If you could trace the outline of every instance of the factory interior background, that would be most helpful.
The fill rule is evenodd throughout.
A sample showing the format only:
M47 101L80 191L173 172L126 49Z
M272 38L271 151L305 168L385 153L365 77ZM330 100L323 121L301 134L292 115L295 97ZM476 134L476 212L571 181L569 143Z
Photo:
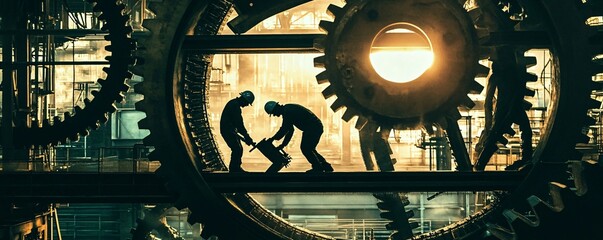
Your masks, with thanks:
M578 176L567 177L567 161L598 166L602 143L601 92L598 82L603 80L598 54L603 50L599 34L603 11L595 11L588 18L560 12L565 3L601 10L595 1L554 1L531 7L526 1L500 0L440 1L447 11L463 13L458 22L470 21L469 34L480 42L467 43L482 53L453 56L478 60L470 65L469 82L483 86L453 96L455 114L443 113L446 123L430 117L449 110L436 109L421 116L425 121L403 115L391 117L413 123L391 124L379 122L379 109L406 109L404 98L386 100L384 105L354 112L356 91L337 89L331 94L325 88L346 86L345 70L332 71L363 36L345 35L358 30L330 26L372 21L369 7L388 13L383 6L412 3L429 5L426 0L339 1L333 0L259 2L214 0L201 1L137 0L112 1L98 0L20 0L0 3L2 106L2 157L0 164L2 179L0 198L0 239L232 239L225 229L236 232L239 227L221 225L231 214L205 214L213 201L195 201L207 195L221 196L248 219L259 228L272 230L284 239L431 239L462 234L467 239L513 239L548 229L534 226L521 230L509 219L508 209L527 219L539 219L536 209L527 207L530 194L513 199L514 190L488 189L488 183L498 181L515 186L509 178L484 179L483 187L460 190L411 190L376 192L360 187L358 191L273 191L242 193L194 193L205 181L188 182L187 178L150 187L190 199L184 205L169 201L155 202L150 194L131 199L106 196L96 199L83 196L71 199L59 189L103 189L104 185L80 184L63 185L31 181L37 172L53 176L80 176L83 182L112 174L153 176L161 171L171 171L167 178L189 174L173 165L163 166L188 154L173 153L171 130L189 138L182 146L197 154L191 161L200 173L227 177L231 151L220 135L220 118L225 104L246 89L256 94L254 104L241 109L245 127L255 142L275 135L283 119L266 114L263 106L268 101L302 104L318 116L325 128L317 148L335 170L323 175L392 172L403 181L406 172L433 173L431 181L448 181L437 173L490 174L525 177L531 171L552 168L570 182ZM494 152L483 170L476 171L465 163L475 164L492 119L492 103L488 91L494 62L503 61L506 51L518 55L514 63L528 80L513 90L526 93L520 100L528 119L535 162L518 171L505 169L525 157L520 124L510 122L500 135ZM412 80L424 74L432 76L431 65L438 66L442 43L428 38L433 30L416 27L439 20L438 16L422 16L427 20L405 20L380 34L401 35L422 41L372 47L369 61L383 79L405 77ZM588 47L566 40L569 26L552 21L532 22L556 14L585 20L573 21L595 29ZM289 145L284 148L292 161L278 173L302 173L309 179L315 175L304 171L312 168L300 150L301 132L297 129ZM274 173L263 173L273 164L259 151L243 143L243 168L256 178ZM492 21L486 13L493 8L519 24L504 31L505 20L490 29L490 38L484 38L480 26ZM163 19L183 13L198 22L207 21L216 26L212 29L191 28L182 31L183 23ZM522 189L553 205L547 184L558 179L553 177ZM562 154L548 166L545 152L564 140L580 155ZM422 99L436 98L449 92L434 84L420 94ZM465 81L456 72L437 72L441 82ZM574 135L558 133L556 122L571 122ZM574 67L580 54L589 55L585 62L594 66ZM386 48L402 49L399 55L378 54ZM371 124L377 140L368 139L363 133ZM582 116L573 115L571 104L585 110ZM180 40L162 41L173 32L179 33ZM494 106L505 89L499 87L494 93ZM182 105L163 103L167 100L187 102ZM588 89L578 93L567 92L583 86ZM314 39L327 35L324 46ZM185 9L202 9L200 14L189 13ZM517 8L538 10L526 14ZM570 54L576 48L590 52ZM474 9L482 10L480 23ZM340 71L343 81L333 80ZM330 74L329 80L321 78L323 72ZM308 180L299 184L320 184ZM356 19L354 14L369 12ZM44 190L37 186L55 186ZM584 79L590 84L575 83ZM244 36L264 36L256 39ZM476 184L468 180L462 184Z

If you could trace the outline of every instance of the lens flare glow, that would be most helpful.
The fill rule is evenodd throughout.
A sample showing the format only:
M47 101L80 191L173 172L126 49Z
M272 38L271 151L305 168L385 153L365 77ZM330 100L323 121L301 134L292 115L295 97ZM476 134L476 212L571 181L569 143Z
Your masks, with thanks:
M373 67L380 76L386 80L393 82L400 83L409 82L418 78L428 69L432 66L434 59L434 55L432 51L428 49L405 49L401 50L387 50L373 51L370 55L370 60Z

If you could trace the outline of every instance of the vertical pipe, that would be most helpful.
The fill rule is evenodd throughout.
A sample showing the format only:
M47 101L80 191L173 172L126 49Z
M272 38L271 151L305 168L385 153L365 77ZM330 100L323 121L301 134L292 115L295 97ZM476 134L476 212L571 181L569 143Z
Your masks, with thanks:
M31 93L30 74L29 67L25 64L20 64L16 66L17 98L17 124L27 127L31 127L31 99L30 97ZM23 63L29 62L30 50L29 39L25 32L20 32L15 35L14 47L15 53L15 61ZM21 21L20 18L16 25L21 29L27 29L27 25L26 21Z
M468 193L463 194L465 195L465 217L469 217L471 215L470 202L470 198Z
M2 51L2 72L3 76L2 87L2 132L3 160L11 160L14 158L13 139L13 116L14 106L13 95L14 91L13 80L12 50L13 40L12 35L8 34L3 35ZM2 1L1 4L2 24L1 28L5 31L14 30L13 17L11 15L11 11L14 1Z
M420 201L420 205L419 209L420 213L420 232L423 233L424 233L424 209L425 211L424 202L424 197L423 193L420 193L420 197L419 195Z
M344 165L350 165L351 163L351 127L349 122L344 121L340 119L342 127L341 126L342 132L341 133L342 145L341 143L342 149L341 160Z

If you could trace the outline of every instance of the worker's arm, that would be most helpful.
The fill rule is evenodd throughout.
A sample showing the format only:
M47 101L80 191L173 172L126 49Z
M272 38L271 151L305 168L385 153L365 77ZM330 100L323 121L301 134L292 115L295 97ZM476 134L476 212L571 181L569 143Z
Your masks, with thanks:
M289 144L290 141L293 135L294 131L293 127L291 127L290 131L288 131L282 143L276 148L281 149L282 149Z
M285 138L280 146L284 147L288 144L293 134L294 128L293 129L293 124L287 117L283 117L283 122L280 129L277 132L271 139L274 140L279 140L285 137Z
M241 109L239 108L237 108L238 110L237 114L233 114L233 121L237 130L237 131L243 138L243 140L246 144L251 145L253 142L252 138L251 138L246 129L243 121Z

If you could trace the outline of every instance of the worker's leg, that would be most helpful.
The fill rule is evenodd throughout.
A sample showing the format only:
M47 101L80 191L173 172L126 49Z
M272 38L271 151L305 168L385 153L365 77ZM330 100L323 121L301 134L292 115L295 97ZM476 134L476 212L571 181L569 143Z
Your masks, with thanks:
M323 167L321 162L316 154L316 147L318 143L320 136L321 135L316 136L316 134L309 133L307 132L303 132L300 147L301 150L303 155L305 156L308 161L312 166L312 170L315 171L324 171Z
M229 171L232 172L243 172L243 169L241 167L242 162L243 148L241 144L240 138L234 134L222 134L223 137L228 146L231 150L231 157L229 165Z
M479 171L483 171L490 160L490 159L494 153L498 150L497 141L491 136L495 136L499 134L495 134L488 135L486 140L484 143L483 149L481 153L479 153L479 157L474 166L475 170Z

